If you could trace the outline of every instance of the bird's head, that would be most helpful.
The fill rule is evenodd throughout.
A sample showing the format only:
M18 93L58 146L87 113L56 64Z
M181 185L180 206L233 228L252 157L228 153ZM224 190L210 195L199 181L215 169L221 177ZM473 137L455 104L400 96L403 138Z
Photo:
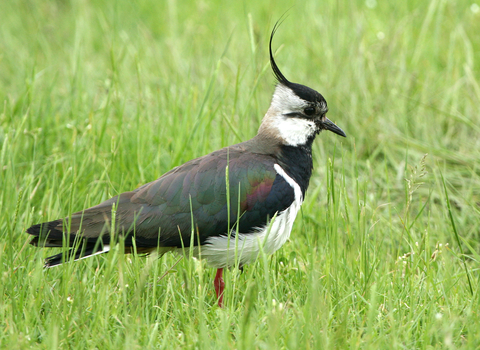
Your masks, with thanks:
M277 80L277 84L272 99L270 107L266 114L258 133L266 133L280 138L285 144L293 146L301 145L305 144L323 130L328 130L346 138L346 134L336 125L325 116L328 110L326 101L322 95L316 91L306 86L300 84L289 82L279 69L274 59L272 49L272 43L273 37L278 27L278 22L274 27L271 34L269 46L270 57L270 61L273 72Z

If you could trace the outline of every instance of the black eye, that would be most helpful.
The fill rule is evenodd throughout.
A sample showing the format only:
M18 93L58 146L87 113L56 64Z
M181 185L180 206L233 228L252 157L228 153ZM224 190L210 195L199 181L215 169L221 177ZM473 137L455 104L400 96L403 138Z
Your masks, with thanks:
M307 107L304 109L304 113L308 116L310 116L314 114L315 112L315 108L313 107Z

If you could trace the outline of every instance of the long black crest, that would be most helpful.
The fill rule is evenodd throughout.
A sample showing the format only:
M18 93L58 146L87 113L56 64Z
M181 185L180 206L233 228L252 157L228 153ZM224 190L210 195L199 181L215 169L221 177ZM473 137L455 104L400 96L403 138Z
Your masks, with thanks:
M272 41L275 33L282 22L282 18L275 23L270 38L269 46L270 60L271 66L274 74L278 82L285 85L289 85L290 83L285 77L279 69L274 59L272 49Z

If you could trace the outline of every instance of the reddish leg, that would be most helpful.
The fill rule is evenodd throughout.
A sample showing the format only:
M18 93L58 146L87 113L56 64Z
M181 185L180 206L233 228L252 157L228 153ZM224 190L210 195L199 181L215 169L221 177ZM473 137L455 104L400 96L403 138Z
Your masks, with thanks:
M225 284L223 278L223 268L219 268L221 269L217 269L217 272L214 281L214 285L218 302L218 306L223 309L223 300L224 288Z

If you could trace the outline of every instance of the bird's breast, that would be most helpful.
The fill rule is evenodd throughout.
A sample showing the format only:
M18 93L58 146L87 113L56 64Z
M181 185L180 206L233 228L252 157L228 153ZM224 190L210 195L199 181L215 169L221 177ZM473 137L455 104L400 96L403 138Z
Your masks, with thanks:
M225 234L211 237L206 240L205 244L194 248L194 256L201 258L206 260L208 265L215 268L222 268L235 266L237 262L240 266L254 262L261 251L268 255L273 253L283 246L290 236L294 221L303 201L303 195L300 186L289 176L285 172L277 163L274 167L278 174L284 178L294 190L294 199L290 206L281 212L277 213L266 226L258 228L249 233L240 233L236 234L235 229L229 234Z

